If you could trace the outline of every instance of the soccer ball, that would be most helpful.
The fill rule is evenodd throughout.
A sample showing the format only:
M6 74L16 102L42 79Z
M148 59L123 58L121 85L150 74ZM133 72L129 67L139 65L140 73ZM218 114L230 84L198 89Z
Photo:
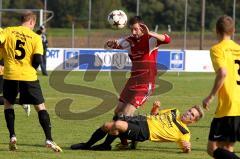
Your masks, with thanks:
M124 27L127 23L127 16L124 11L120 10L114 10L110 13L109 13L108 17L108 21L113 28L115 28L119 29Z

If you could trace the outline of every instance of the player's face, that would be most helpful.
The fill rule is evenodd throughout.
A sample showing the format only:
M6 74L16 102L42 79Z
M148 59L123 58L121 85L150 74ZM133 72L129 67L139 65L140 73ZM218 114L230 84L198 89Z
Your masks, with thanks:
M186 124L190 124L196 122L200 115L197 109L193 107L191 108L184 113L181 117L182 122L184 122Z
M142 36L143 36L143 34L141 26L140 27L139 23L136 23L132 25L131 24L130 28L133 36L138 39L139 38Z

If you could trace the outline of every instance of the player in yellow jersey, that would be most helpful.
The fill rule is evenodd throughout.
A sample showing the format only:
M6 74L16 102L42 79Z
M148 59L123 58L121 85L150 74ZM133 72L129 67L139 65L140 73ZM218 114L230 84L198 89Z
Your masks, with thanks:
M0 45L0 54L1 58L0 56L1 61L0 59L0 95L3 91L3 80L4 64L3 60L2 58L1 60L3 52L4 51L3 46L4 45ZM26 112L27 116L31 115L30 114L31 109L29 104L23 104L21 105L25 112ZM0 105L4 105L4 100L3 96L0 96ZM19 100L17 99L16 98L15 104L19 104ZM1 29L0 27L0 32L3 31L2 27Z
M231 39L231 37L235 30L235 23L231 17L225 15L220 17L217 21L216 26L216 30L219 42L211 48L210 53L213 66L216 73L215 81L210 93L203 101L203 106L208 110L210 104L216 95L218 95L218 104L217 108L215 112L215 116L212 121L209 134L208 142L207 151L209 155L216 159L233 159L238 158L234 152L234 145L236 141L240 141L240 96L239 98L240 90L240 46Z
M203 113L202 109L198 106L194 106L181 115L177 109L167 109L159 111L160 103L159 101L155 101L153 105L152 112L151 110L151 115L147 116L142 116L140 115L131 117L127 116L119 117L117 121L106 122L103 126L94 132L92 136L88 142L84 143L75 144L70 147L75 150L80 149L90 149L95 150L95 146L91 146L103 138L103 134L99 129L100 129L112 135L125 137L130 140L139 141L144 141L148 140L158 142L175 142L179 145L183 152L190 152L191 150L190 136L190 132L187 125L194 123L203 117ZM97 150L101 150L98 146ZM111 147L108 148L111 150ZM102 150L106 150L105 148Z
M4 102L4 112L8 130L9 130L10 137L9 150L17 150L16 141L17 141L16 136L14 129L14 123L15 117L13 105L15 102L18 93L20 93L20 98L19 100L20 104L33 104L35 108L38 113L39 121L44 131L46 138L46 146L49 147L55 151L58 152L62 151L60 147L53 141L51 133L51 127L50 118L48 113L45 107L44 100L39 82L37 78L36 70L39 65L42 61L43 48L42 44L41 37L32 31L36 23L36 15L30 11L26 11L21 17L21 26L11 27L5 28L0 34L0 43L3 44L4 50L2 55L4 62L4 72L3 76L4 80L3 90Z

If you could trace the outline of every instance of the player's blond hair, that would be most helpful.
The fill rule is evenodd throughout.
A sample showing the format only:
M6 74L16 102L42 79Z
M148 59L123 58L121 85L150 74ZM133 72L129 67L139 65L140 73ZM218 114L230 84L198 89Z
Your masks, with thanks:
M198 111L199 115L199 116L196 121L197 121L204 117L204 112L201 106L197 105L195 105L191 108L194 108Z
M37 17L35 13L31 11L28 11L24 12L21 16L21 23L28 22L26 21L32 20L36 21Z
M222 37L225 33L226 34L230 36L234 33L235 29L235 23L233 19L230 16L224 15L220 17L219 17L216 23L216 31L218 35L219 33Z

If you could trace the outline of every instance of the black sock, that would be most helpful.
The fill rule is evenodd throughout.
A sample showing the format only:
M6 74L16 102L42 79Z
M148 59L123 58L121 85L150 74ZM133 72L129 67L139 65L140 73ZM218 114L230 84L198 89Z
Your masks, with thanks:
M50 118L48 112L45 110L40 110L38 113L39 121L43 129L47 140L52 140L50 141L54 140L52 138L51 131L51 127Z
M221 148L217 148L213 153L213 157L216 159L240 159L234 152L231 152L227 150Z
M106 145L111 145L111 143L119 136L115 136L108 134L108 135L105 140L103 144Z
M14 109L5 109L4 111L6 123L7 123L7 127L9 131L10 138L14 136L16 136L15 133L14 128L14 124L15 116Z
M126 137L123 137L121 136L119 137L122 145L128 145L128 141Z
M100 128L96 130L92 135L88 142L86 143L88 147L89 146L90 147L98 141L105 137L107 133L108 132L105 132Z

